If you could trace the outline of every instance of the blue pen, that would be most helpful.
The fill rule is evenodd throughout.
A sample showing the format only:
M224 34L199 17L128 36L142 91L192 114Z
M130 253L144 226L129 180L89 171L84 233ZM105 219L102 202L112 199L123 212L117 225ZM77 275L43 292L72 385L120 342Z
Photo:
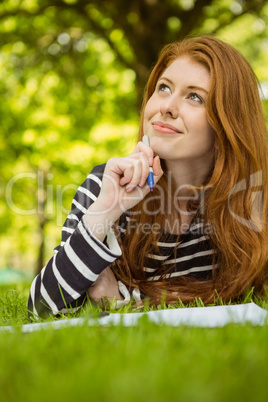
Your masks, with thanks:
M149 188L150 186L150 191L153 192L154 188L154 184L153 169L151 165L149 168L149 175L147 180L148 182ZM149 137L146 135L144 135L142 139L143 143L149 146L150 146Z

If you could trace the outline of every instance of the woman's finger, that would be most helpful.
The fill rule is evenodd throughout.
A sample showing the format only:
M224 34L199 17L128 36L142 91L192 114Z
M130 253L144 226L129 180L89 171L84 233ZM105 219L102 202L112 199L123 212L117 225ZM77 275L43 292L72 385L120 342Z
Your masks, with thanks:
M154 183L156 184L159 180L162 177L163 173L159 156L156 156L154 159L153 163L153 167ZM147 166L147 168L143 186L139 186L139 188L141 187L144 193L145 194L150 191L149 185L145 183L147 183L147 181L149 173L149 169ZM126 190L128 193L133 191L133 189L135 193L135 188L138 186L132 186L131 184L126 187Z
M150 166L152 166L154 157L154 154L152 148L140 141L139 141L133 151L132 155L137 154L135 153L143 152L147 156L149 163Z
M145 184L149 171L149 164L147 156L142 152L128 157L127 158L129 165L125 170L123 176L120 181L121 186L127 185L126 191L130 191L137 186L142 186Z
M155 182L156 182L160 179L163 174L163 170L162 169L160 160L159 156L157 156L154 158L153 165L153 171Z

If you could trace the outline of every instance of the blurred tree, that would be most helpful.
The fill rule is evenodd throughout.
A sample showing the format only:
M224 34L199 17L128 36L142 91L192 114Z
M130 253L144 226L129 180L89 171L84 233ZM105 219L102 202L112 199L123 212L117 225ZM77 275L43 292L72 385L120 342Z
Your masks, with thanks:
M149 71L156 60L160 48L167 43L204 30L204 24L206 33L215 33L239 19L244 15L252 14L261 18L264 14L267 20L267 14L263 13L263 9L267 4L267 0L153 0L40 0L4 0L0 10L0 19L8 21L11 26L12 17L21 18L20 28L15 31L22 40L30 44L37 45L41 51L49 48L51 53L65 52L73 45L83 48L84 32L93 32L106 41L124 67L134 70L136 74L136 84L139 96L141 94L147 79ZM74 26L79 27L67 38L66 33ZM61 31L65 32L58 43L56 41Z
M166 43L183 37L189 34L212 33L234 45L248 58L263 83L263 88L268 91L268 27L268 5L263 0L97 0L3 0L0 4L0 159L0 230L2 234L0 238L0 264L14 263L16 255L20 260L16 267L32 266L35 260L38 273L59 240L60 228L65 218L75 191L93 165L107 161L111 154L121 156L130 152L135 141L138 124L137 108L140 104L143 88L160 49Z

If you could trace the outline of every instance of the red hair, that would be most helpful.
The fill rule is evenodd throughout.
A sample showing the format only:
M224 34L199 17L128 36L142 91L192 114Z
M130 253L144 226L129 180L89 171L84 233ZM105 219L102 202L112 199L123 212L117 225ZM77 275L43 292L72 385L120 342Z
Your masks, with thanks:
M207 103L207 119L215 134L215 152L213 169L206 182L204 217L206 222L211 222L214 231L210 236L211 245L217 252L217 262L220 268L214 271L212 280L201 281L188 276L178 278L171 283L165 280L163 271L163 281L147 281L143 268L146 255L156 249L156 243L161 233L143 234L134 230L127 232L122 241L123 257L113 265L113 269L119 279L128 285L137 286L150 297L152 303L159 302L164 291L167 303L175 303L179 298L184 302L189 302L200 296L204 303L213 303L217 295L226 301L240 297L247 290L254 287L256 293L263 294L268 277L268 239L267 228L268 206L268 140L256 76L249 64L239 52L229 45L213 37L204 36L195 38L188 38L164 47L148 81L141 113L139 140L143 134L143 118L145 105L154 92L158 80L168 66L181 56L186 56L206 67L210 74L211 82ZM140 203L134 209L139 224L158 222L162 224L165 216L149 216L144 212ZM164 189L166 201L169 196L166 185L167 171L158 183ZM155 212L160 207L156 196L154 201L150 200L150 206Z

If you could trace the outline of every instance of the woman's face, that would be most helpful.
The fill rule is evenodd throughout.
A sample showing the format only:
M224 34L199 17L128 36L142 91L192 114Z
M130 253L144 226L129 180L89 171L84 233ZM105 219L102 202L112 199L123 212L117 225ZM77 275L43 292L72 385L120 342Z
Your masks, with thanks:
M191 163L198 162L196 166L200 166L200 164L211 165L213 158L213 132L208 123L206 112L206 105L207 97L210 85L210 75L207 69L201 64L192 60L186 55L175 60L163 73L157 83L154 93L148 101L145 108L143 126L144 134L148 135L150 139L150 144L155 154L168 161L173 161L186 160Z

